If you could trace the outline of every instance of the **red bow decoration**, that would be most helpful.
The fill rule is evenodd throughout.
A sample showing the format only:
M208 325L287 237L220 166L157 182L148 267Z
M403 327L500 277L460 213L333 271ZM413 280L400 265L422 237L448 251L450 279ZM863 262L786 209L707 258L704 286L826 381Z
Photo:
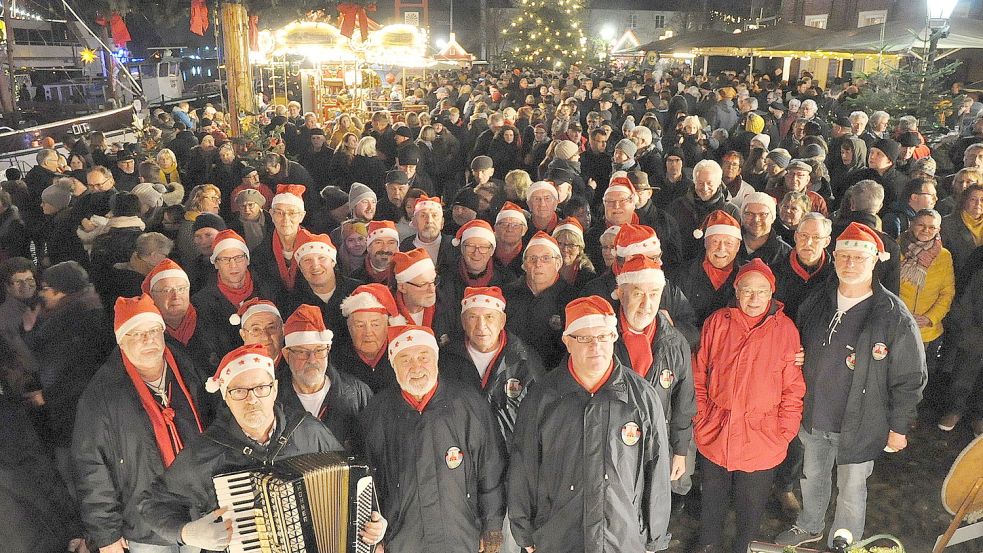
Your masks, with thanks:
M256 15L250 15L248 18L248 41L250 50L259 51L259 36L258 21L259 17Z
M131 37L125 22L121 14L117 12L112 12L109 22L111 34L114 42L117 47L125 47L126 43L130 41Z
M191 4L190 27L191 32L202 37L209 27L208 10L206 0L192 0Z
M354 31L355 25L358 24L362 40L366 41L368 33L368 19L367 12L376 12L376 7L375 3L371 3L364 6L352 3L344 3L337 6L341 21L339 26L341 34L348 38L352 38Z

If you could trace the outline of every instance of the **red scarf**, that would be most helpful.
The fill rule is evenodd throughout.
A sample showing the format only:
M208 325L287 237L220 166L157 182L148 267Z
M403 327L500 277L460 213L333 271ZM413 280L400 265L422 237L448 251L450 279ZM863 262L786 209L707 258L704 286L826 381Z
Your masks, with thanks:
M536 230L542 231L548 234L552 234L553 231L558 224L558 215L554 212L551 218L547 224L546 228L536 228ZM536 226L533 221L533 226Z
M155 439L165 468L169 467L183 447L183 442L174 423L175 411L171 406L164 408L154 399L148 387L126 355L121 352L125 369L139 396L141 404L149 417L151 422ZM165 347L163 355L165 362L165 371L170 367L174 378L190 407L199 431L204 431L199 416L170 350Z
M791 267L796 274L806 282L808 282L812 276L816 274L822 269L826 262L826 253L824 249L821 253L821 258L819 263L812 272L807 268L802 266L799 262L796 252L793 250L790 254Z
M404 399L413 409L422 414L427 405L434 395L437 389L438 383L435 383L434 387L418 401L406 392L401 390L401 393Z
M416 324L403 300L403 294L397 293L395 297L398 311L406 320L407 324ZM434 305L423 309L423 318L422 325L432 329L433 317L436 310L436 304Z
M644 379L652 367L653 359L652 344L655 338L657 329L657 318L640 333L632 330L621 308L618 315L620 332L628 353L632 370Z
M272 248L281 280L288 291L293 291L298 267L293 258L288 262L285 258L283 251L283 246L279 236L278 231L274 230L272 241Z
M503 266L507 266L521 253L522 249L522 244L521 242L516 245L515 249L510 252L507 252L502 249L496 249L495 256Z
M613 372L614 364L613 360L608 368L602 377L598 382L595 387L589 388L578 376L574 370L572 364L572 359L568 359L568 369L573 378L580 386L591 394L595 394L607 381Z
M381 360L383 356L386 352L386 346L383 346L372 359L364 356L362 352L356 352L359 358L367 365L375 369L378 364Z
M488 287L494 273L492 260L489 261L483 273L477 277L472 277L467 267L463 258L459 259L459 274L463 282L469 287Z
M366 258L364 262L366 273L372 283L378 283L387 284L392 276L392 263L383 271L375 271L368 259Z
M167 326L166 329L169 335L176 339L184 345L187 346L196 328L197 318L197 311L193 304L189 304L188 309L180 324L176 327Z
M719 269L715 267L705 258L702 264L703 270L710 280L715 290L719 290L720 288L726 281L733 271L733 262L724 269Z
M579 262L575 262L575 264L568 270L561 269L560 273L564 280L570 285L574 285L577 279L579 274L580 266Z
M507 343L507 333L503 330L500 335L500 342L495 354L488 365L482 378L481 386L483 390L487 388L491 373L493 372L500 357Z
M237 309L244 301L252 296L254 289L251 273L247 271L245 280L243 285L240 289L235 289L228 286L219 278L217 282L218 289L229 302Z

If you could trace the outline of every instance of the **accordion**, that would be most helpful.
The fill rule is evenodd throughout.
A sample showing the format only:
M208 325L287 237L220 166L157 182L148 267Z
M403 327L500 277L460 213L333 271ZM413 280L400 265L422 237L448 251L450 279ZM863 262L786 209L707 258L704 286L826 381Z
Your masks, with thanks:
M358 534L373 510L378 510L371 470L368 466L338 453L315 453L288 458L264 468L223 474L212 477L219 507L231 507L222 517L233 522L233 536L227 551L233 553L369 553L375 548L361 541Z

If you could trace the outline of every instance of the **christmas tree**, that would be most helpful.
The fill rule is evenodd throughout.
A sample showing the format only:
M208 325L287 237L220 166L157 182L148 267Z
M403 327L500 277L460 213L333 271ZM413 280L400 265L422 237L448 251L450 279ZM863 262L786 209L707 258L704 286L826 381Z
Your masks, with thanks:
M512 41L511 59L517 64L544 67L561 67L585 62L588 56L588 42L583 32L586 9L584 0L518 0L518 6L521 12L502 32Z

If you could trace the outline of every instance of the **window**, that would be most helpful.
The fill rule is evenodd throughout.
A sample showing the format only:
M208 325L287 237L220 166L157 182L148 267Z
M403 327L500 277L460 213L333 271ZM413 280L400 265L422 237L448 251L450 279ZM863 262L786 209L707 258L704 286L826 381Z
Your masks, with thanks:
M804 20L804 24L807 26L824 29L827 28L828 18L828 14L821 14L817 15L809 15L805 16Z
M860 11L858 15L858 28L869 26L883 24L886 20L887 10L871 10L867 11Z
M630 13L628 16L628 25L627 25L629 29L638 29L638 15L634 13Z
M653 18L654 28L665 28L666 17L663 15L654 15Z

